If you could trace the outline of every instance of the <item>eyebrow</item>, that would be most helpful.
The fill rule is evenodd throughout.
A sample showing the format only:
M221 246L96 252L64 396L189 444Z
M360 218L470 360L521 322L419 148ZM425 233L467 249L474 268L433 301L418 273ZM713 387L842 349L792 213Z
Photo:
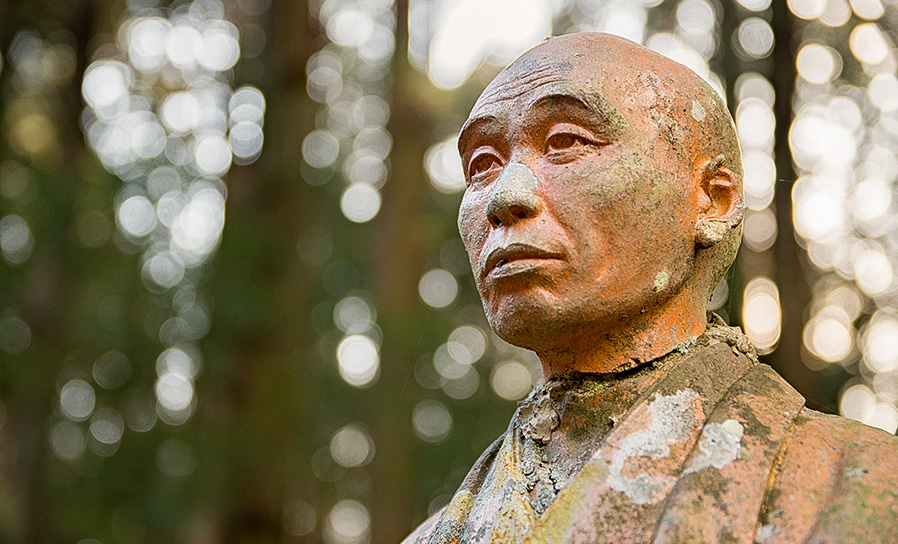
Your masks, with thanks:
M464 146L465 142L469 141L473 134L481 133L486 131L487 127L493 126L501 124L499 118L491 114L480 116L473 119L469 119L464 125L458 136L458 147L460 155L463 157L468 146Z
M619 111L597 94L576 92L556 92L539 97L526 108L528 114L542 110L557 110L574 111L576 116L573 120L583 123L586 127L603 134L613 137L619 136L625 126L625 122Z

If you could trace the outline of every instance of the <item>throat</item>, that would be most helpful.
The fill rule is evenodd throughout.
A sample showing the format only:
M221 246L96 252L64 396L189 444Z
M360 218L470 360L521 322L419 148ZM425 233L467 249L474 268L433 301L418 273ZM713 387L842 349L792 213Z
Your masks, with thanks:
M585 323L561 342L546 350L537 350L545 379L562 376L570 372L593 373L621 373L637 368L647 363L661 358L685 344L693 341L703 334L707 326L707 316L700 305L689 304L688 293L683 292L668 304L643 313L639 312L616 323Z

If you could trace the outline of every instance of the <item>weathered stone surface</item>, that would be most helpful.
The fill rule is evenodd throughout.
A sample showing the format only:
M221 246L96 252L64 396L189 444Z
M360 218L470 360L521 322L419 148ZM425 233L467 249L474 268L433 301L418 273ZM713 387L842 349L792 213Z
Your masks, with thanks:
M898 438L843 418L828 416L806 409L803 398L770 368L760 364L747 337L704 313L708 296L734 258L741 236L741 157L732 121L716 93L686 68L621 38L590 33L548 39L513 62L489 85L476 104L458 139L468 184L459 213L459 227L490 324L503 339L539 354L544 379L520 405L506 432L481 456L447 507L426 521L407 539L407 543L890 543L898 540Z
M520 459L532 440L524 435L519 411L506 434L481 457L448 507L431 518L406 541L410 543L485 542L655 543L710 542L730 543L893 542L898 530L898 480L894 472L898 442L893 436L846 419L820 414L804 407L804 399L767 366L705 335L686 353L675 353L653 364L659 376L604 437L595 437L593 453L539 515L534 507L535 498ZM562 441L565 431L558 428L548 442ZM582 402L594 405L607 389Z

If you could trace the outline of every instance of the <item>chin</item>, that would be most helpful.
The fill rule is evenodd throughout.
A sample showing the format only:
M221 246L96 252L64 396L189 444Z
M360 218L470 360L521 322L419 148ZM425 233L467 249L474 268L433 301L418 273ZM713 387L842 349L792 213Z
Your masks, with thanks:
M565 314L560 305L517 300L514 305L503 305L493 308L483 305L489 323L494 332L503 340L518 347L538 352L559 348L559 344L567 344L565 338L578 327L571 321L571 314Z
M589 303L586 299L575 301L560 299L548 300L542 297L518 297L511 303L497 304L492 307L483 304L490 326L501 339L515 346L538 352L566 350L583 339L584 335L590 335L594 342L600 342L617 337L632 327L637 326L642 313L638 310L646 305L600 302Z
M536 329L528 329L524 327L517 326L511 327L496 323L490 319L490 325L499 338L514 346L539 353L551 349L545 338L538 338L535 334Z

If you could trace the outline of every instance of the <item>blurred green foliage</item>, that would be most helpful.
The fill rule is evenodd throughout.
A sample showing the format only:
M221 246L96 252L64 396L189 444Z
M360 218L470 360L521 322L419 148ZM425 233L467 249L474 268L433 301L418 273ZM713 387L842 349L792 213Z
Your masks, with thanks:
M423 157L430 146L454 134L494 67L487 67L456 91L439 91L407 61L408 2L395 4L396 51L382 76L362 82L390 106L389 181L381 188L382 208L370 222L355 224L339 212L344 173L310 167L300 152L305 136L322 125L322 108L307 93L307 62L329 44L324 30L312 14L321 2L225 2L225 14L242 33L244 56L229 75L231 86L254 85L265 95L264 149L257 162L232 166L225 177L227 208L221 242L211 259L191 274L193 294L208 308L209 332L197 341L203 368L195 380L195 412L182 424L169 424L153 415L158 356L166 347L158 331L179 305L172 290L150 288L141 271L143 245L127 238L116 224L117 195L127 183L106 169L85 142L82 76L92 61L112 55L121 22L141 9L139 0L35 0L0 3L0 127L0 217L18 216L28 224L21 263L14 256L0 264L0 543L134 544L144 542L203 543L350 542L328 528L336 504L346 519L355 519L374 542L396 542L450 496L482 450L504 430L516 403L500 398L488 384L496 365L512 357L532 366L533 359L489 336L485 358L473 365L480 387L455 399L420 376L453 331L469 323L488 331L456 234L455 213L461 194L436 192L427 181ZM349 295L367 300L376 312L375 336L380 335L379 378L369 387L352 387L340 375L335 353L344 334L334 323L334 307ZM796 286L783 294L785 348L768 359L779 369L796 367L807 287L790 230L788 188L777 201L783 245L777 248L778 273ZM730 86L743 69L783 70L787 89L795 74L786 33L772 60L754 63L734 57L725 39L714 61ZM434 309L422 303L417 288L423 273L434 268L447 269L457 277L459 293L450 306ZM452 416L448 434L429 443L414 426L415 409L438 406L421 401L437 401ZM63 388L77 379L89 384L96 398L89 417L73 421L59 406ZM831 405L843 375L814 377L805 370L790 372L820 404ZM94 368L112 350L126 358L127 378L106 387ZM119 439L104 445L94 424L102 407L126 423ZM12 62L23 35L42 45L40 61ZM738 296L746 263L731 274L729 312L738 321ZM335 436L349 428L346 456L364 449L363 459L335 461ZM773 6L776 31L790 32L787 14ZM134 423L149 405L153 426L136 430ZM673 4L652 12L658 23L673 16ZM357 520L357 505L363 505L371 523ZM791 169L787 151L779 150L784 171ZM789 109L776 111L783 126L788 126ZM365 79L365 66L346 70ZM573 23L561 16L555 26L565 29ZM733 22L723 17L724 33Z

